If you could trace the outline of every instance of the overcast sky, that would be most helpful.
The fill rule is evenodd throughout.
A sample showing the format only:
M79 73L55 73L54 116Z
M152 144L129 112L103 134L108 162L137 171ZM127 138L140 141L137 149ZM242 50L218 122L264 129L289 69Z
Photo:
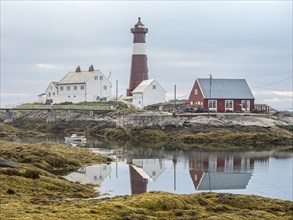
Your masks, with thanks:
M257 103L266 103L275 108L292 108L292 1L163 1L159 2L151 1L32 1L1 1L1 106L13 105L37 100L37 95L44 92L51 81L59 81L66 74L80 65L82 70L87 70L91 64L107 76L111 70L112 94L115 95L115 80L119 81L119 95L125 95L129 83L130 67L133 37L129 29L137 22L137 17L141 15L141 20L149 30L146 38L149 73L149 77L157 80L167 91L167 99L172 98L175 83L177 88L177 97L187 99L196 78L208 78L211 73L214 78L245 78L253 92Z

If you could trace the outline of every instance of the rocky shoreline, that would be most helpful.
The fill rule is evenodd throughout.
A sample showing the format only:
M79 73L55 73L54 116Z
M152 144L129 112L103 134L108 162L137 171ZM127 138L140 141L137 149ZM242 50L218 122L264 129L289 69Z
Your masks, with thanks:
M156 112L150 111L138 112L118 110L116 111L107 111L88 114L88 112L76 111L71 114L70 118L64 119L66 113L62 111L56 113L56 122L46 122L46 113L43 111L19 111L15 114L12 122L8 123L4 123L5 119L4 113L0 114L0 138L6 138L18 136L28 137L33 136L56 135L66 136L75 133L84 135L88 138L105 138L112 141L140 143L150 146L158 146L171 145L191 147L228 147L239 146L251 148L267 149L274 146L292 146L293 118L292 112L278 112L272 115L252 114L212 114L209 116L201 114L192 114L174 117L169 113Z

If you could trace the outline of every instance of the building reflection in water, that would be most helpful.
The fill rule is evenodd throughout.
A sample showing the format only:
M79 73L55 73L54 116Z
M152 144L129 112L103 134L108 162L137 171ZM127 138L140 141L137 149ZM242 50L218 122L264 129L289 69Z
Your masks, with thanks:
M270 154L258 152L208 152L186 151L179 151L159 152L156 155L153 151L145 152L140 155L138 151L134 154L132 150L131 154L123 154L122 161L110 164L99 164L91 166L87 166L82 168L77 171L65 176L66 179L83 184L89 183L94 184L101 184L106 178L105 184L109 187L105 193L110 193L112 196L113 190L118 193L114 195L122 195L131 188L131 194L137 194L147 192L149 187L153 190L167 191L176 193L176 191L182 193L197 190L217 190L244 189L246 188L253 174L254 167L257 161L258 167L261 163L266 166L269 162ZM121 164L121 170L123 174L118 179L118 164ZM111 167L115 170L116 178L111 178ZM111 155L116 153L110 151ZM163 175L161 174L166 171Z
M261 157L256 158L251 155L232 153L228 154L201 152L199 153L191 153L189 157L189 173L192 180L194 186L196 190L213 190L236 189L245 189L252 175L254 164L256 160L260 160L264 162L270 160L267 156L263 158Z
M130 177L131 193L132 194L137 194L146 192L147 190L148 181L154 181L163 173L166 168L165 167L164 160L160 158L160 159L128 159Z
M66 176L63 177L66 178L66 179L74 182L78 182L82 184L101 184L105 178L109 176L111 173L111 165L107 164L95 164L97 165L87 166L83 167L79 169L75 172L73 172Z

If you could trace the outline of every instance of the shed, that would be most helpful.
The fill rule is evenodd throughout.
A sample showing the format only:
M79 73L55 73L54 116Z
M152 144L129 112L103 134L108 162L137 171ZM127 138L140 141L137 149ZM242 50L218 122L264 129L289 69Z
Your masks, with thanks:
M132 91L133 99L132 103L138 107L138 108L142 109L146 106L159 103L165 103L165 96L166 92L164 88L155 80L154 79L150 79L148 80L144 80Z

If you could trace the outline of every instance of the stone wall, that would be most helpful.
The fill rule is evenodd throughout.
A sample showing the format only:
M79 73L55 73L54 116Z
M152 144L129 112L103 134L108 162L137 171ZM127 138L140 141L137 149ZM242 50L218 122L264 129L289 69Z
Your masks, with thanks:
M172 115L156 114L132 114L130 115L122 115L118 117L117 116L116 126L118 127L133 128L142 128L155 127L159 127L163 129L166 126L182 127L184 123L187 119L186 117L173 117Z

